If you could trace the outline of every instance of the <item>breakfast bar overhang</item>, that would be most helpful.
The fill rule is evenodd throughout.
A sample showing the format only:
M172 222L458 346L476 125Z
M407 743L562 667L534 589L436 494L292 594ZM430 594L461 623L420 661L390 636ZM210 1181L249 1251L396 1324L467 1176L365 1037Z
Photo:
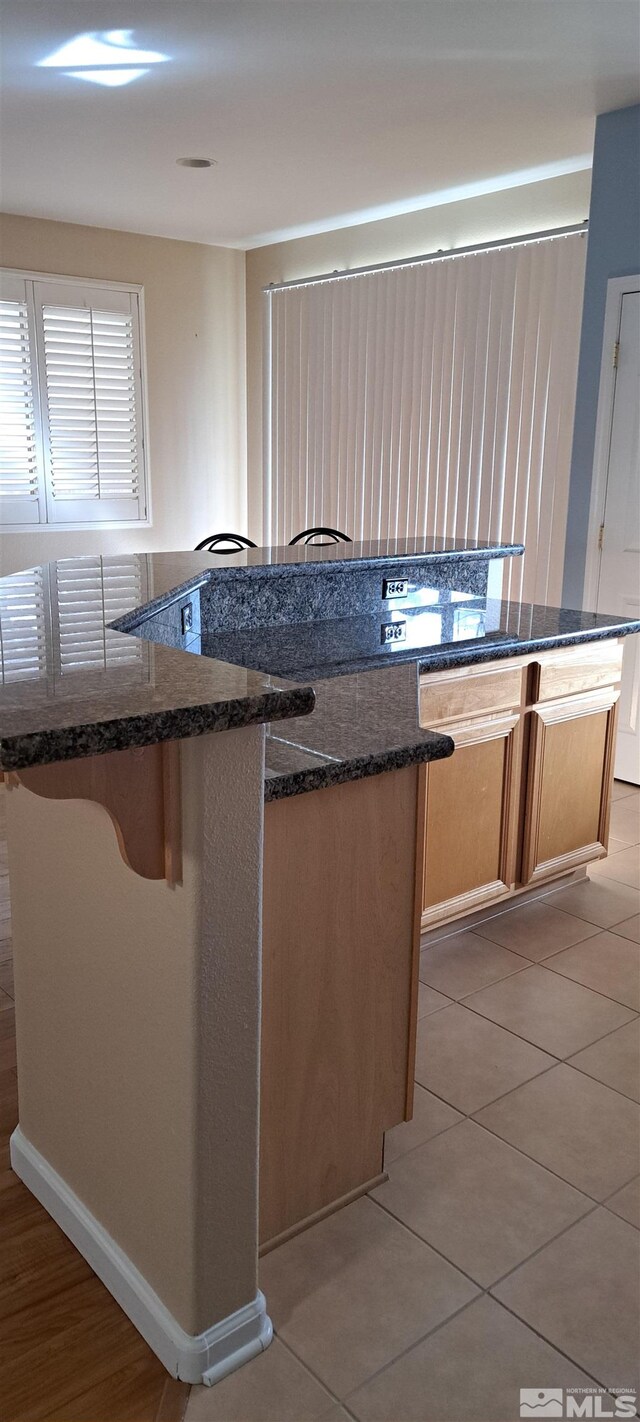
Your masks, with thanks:
M500 566L522 547L433 541L329 548L263 549L236 555L137 554L143 598L112 626L104 625L102 666L64 671L57 564L43 567L42 651L36 676L15 676L0 691L0 765L8 784L9 861L14 923L20 1124L12 1140L12 1166L86 1257L172 1374L190 1382L213 1382L269 1344L272 1326L258 1284L258 1252L370 1186L383 1173L383 1132L410 1115L420 925L469 911L487 890L506 895L604 852L623 640L640 622L501 602ZM480 889L461 885L424 842L445 843L454 781L442 778L448 761L462 767L468 797L459 827L482 811L488 859ZM559 828L549 781L575 741L585 771L570 833ZM4 580L3 646L19 642L24 624L10 578ZM494 821L488 774L496 766Z

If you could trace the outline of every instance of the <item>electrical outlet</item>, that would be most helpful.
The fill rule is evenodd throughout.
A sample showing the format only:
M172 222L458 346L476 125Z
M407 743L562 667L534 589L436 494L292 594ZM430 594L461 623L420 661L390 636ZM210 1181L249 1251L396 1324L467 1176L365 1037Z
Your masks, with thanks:
M384 579L382 586L382 596L383 600L394 598L404 598L408 596L409 584L407 579Z
M184 637L193 629L193 604L190 600L182 606L180 611L181 623L181 632Z
M401 620L382 624L381 629L381 643L384 645L397 643L406 641L406 620Z

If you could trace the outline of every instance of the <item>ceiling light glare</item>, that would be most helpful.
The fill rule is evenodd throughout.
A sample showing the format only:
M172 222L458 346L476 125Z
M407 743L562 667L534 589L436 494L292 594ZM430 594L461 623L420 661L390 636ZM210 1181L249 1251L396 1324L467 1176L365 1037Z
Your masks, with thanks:
M125 85L149 72L147 68L133 68L129 69L79 70L75 71L71 70L65 72L68 77L74 77L109 87L119 87Z
M90 32L78 35L64 44L50 55L38 62L39 67L51 67L64 70L66 75L110 87L118 87L131 82L149 72L148 66L169 61L169 56L157 51L136 48L132 29L116 29L103 32Z

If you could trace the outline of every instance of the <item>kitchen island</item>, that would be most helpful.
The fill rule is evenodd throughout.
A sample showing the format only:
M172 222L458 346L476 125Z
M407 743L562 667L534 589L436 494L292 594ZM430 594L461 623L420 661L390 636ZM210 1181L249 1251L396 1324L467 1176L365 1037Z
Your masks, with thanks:
M0 581L4 682L0 702L0 766L9 782L8 835L14 920L20 1123L12 1144L13 1166L84 1254L171 1371L191 1381L214 1381L268 1344L271 1326L257 1284L257 1253L381 1178L384 1131L411 1114L420 925L444 922L604 852L622 637L640 624L585 614L515 607L499 601L500 561L522 549L433 542L256 551L231 557L185 554L71 560ZM570 766L577 722L581 789L563 834L551 794L559 765ZM482 862L470 865L464 835L483 846Z

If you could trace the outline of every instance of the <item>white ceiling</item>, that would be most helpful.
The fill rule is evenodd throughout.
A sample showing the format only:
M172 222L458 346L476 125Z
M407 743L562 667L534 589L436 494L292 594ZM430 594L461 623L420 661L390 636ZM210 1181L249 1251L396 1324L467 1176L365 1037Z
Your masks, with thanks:
M230 0L38 0L6 0L3 19L2 206L7 211L244 248L442 201L450 189L490 190L523 179L532 170L553 173L588 166L595 114L639 101L640 8L636 0ZM39 62L78 35L130 28L137 47L168 55L127 87L106 87L80 80L55 67L39 67ZM176 158L193 155L217 159L217 166L201 172L176 166Z

